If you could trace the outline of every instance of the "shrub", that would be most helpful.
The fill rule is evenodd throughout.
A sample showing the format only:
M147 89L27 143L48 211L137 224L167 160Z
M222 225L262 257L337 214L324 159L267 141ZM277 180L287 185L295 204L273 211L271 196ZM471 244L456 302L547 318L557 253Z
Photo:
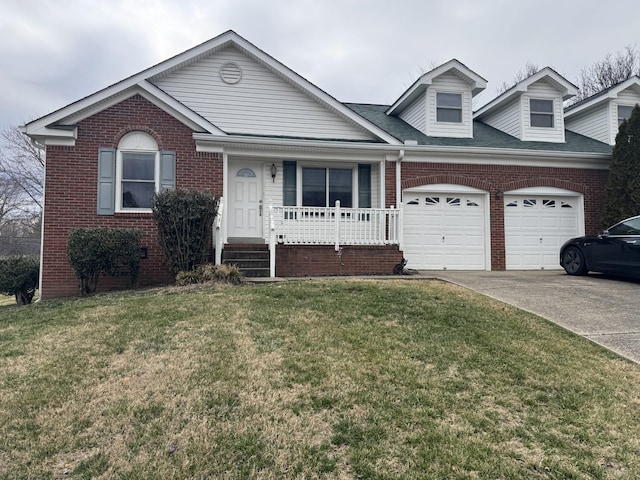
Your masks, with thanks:
M236 266L224 264L220 265L203 264L190 271L182 271L177 274L176 279L176 285L183 286L193 284L211 282L216 282L227 283L237 285L244 283L244 276Z
M217 212L218 204L216 198L205 192L182 190L166 190L156 195L152 206L154 219L158 229L158 240L164 251L168 267L174 276L181 271L190 271L207 262L212 236L212 228Z
M140 254L139 240L141 235L140 231L134 230L102 228L79 228L70 230L68 241L68 258L76 276L80 281L81 295L88 294L96 291L98 279L101 274L112 276L117 276L125 274L130 275L131 285L135 284L139 268Z
M7 295L15 295L17 304L22 305L30 304L38 287L39 277L39 256L11 256L0 259L0 293Z

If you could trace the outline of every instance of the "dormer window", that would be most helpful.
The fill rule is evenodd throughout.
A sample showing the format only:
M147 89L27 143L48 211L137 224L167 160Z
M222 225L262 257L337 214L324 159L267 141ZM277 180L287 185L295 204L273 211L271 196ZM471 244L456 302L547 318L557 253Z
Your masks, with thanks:
M531 127L549 128L553 128L554 126L553 100L537 99L530 99L530 121Z
M448 93L437 92L436 97L436 121L439 122L458 123L462 123L462 94Z
M622 105L618 105L617 109L618 111L618 126L620 126L624 120L627 120L631 115L632 109L633 111L633 106Z

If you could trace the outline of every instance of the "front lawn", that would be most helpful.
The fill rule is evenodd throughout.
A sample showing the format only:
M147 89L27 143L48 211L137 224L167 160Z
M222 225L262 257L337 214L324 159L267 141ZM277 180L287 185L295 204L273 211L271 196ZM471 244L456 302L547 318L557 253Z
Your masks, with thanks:
M410 479L423 478L640 478L640 368L539 318L460 288L439 282L407 280L329 280L201 289L162 289L47 302L25 307L0 306L0 478L127 478L131 479L244 478Z

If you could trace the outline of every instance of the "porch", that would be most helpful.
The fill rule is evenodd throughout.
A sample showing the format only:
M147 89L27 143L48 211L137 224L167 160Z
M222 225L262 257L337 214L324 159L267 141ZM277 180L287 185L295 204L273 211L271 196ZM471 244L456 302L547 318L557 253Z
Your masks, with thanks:
M224 198L221 198L217 217L214 226L215 264L223 263L223 253L248 243L261 243L263 247L255 249L268 253L269 277L284 276L350 275L361 274L391 274L395 265L402 260L402 209L390 208L342 208L339 201L332 207L268 206L265 213L266 235L260 239L227 238L225 229Z

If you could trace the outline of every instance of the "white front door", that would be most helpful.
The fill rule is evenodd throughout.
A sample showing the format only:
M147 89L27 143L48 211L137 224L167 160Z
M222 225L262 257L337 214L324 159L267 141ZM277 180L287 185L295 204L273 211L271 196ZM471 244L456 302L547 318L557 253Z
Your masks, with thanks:
M404 256L408 261L408 268L421 269L481 270L485 269L485 195L465 192L451 192L418 193L405 192L403 196L404 202Z
M230 168L229 185L230 200L229 204L228 217L229 228L228 237L237 238L263 238L262 169L262 164L242 162Z

